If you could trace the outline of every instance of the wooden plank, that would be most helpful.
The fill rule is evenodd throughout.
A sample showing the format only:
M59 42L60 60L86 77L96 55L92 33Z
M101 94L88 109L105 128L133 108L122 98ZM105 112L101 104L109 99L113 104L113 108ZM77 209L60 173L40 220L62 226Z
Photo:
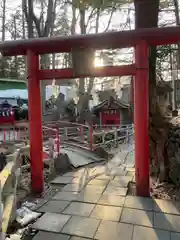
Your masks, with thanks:
M14 162L9 162L5 167L0 173L1 190L3 191L4 186L8 179L11 174L14 167Z
M8 196L6 201L5 203L3 215L2 222L2 232L5 233L7 232L8 224L9 226L9 220L10 222L12 212L14 205L15 198L15 194L12 194Z

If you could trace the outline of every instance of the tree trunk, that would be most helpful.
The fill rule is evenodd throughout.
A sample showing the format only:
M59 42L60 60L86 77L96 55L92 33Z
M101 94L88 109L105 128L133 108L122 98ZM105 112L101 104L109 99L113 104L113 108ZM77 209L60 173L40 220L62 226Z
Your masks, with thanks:
M33 33L33 0L28 0L28 22L27 20L28 26L28 38L33 38L34 34Z
M33 5L33 0L28 0L28 4L27 5L27 0L22 0L22 5L23 11L26 17L26 20L28 24L28 38L33 38L34 36L33 31L34 33L33 23L34 23L37 33L38 37L48 37L52 35L54 26L56 5L57 4L57 0L48 0L47 9L46 19L44 22L44 8L45 6L43 1L41 1L41 17L37 18L34 12ZM42 80L41 85L42 105L42 112L44 116L45 111L46 91L46 87L44 82ZM45 55L41 56L41 67L46 69L50 68L50 62L49 55ZM54 63L55 65L55 60Z
M164 157L165 143L167 136L167 132L165 129L166 124L164 120L164 116L162 116L159 110L158 105L156 89L156 47L150 47L149 54L149 117L150 115L149 122L149 126L150 148L150 161L155 170L156 176L159 176L163 181L165 170ZM139 28L146 28L157 27L158 25L159 0L134 0L135 8L135 25L136 29Z
M26 30L25 30L25 16L24 16L24 10L22 9L22 13L21 13L22 14L22 37L24 39L26 38ZM22 0L22 6L23 6L24 3L23 2L24 0ZM23 7L22 7L23 8Z
M88 82L87 90L86 93L86 97L85 94L85 79L83 78L81 78L79 84L79 94L78 109L80 122L82 118L83 123L85 121L89 123L90 124L92 124L92 118L89 107L89 101L91 98L91 92L93 88L95 78L89 78L87 82ZM81 34L86 34L86 27L87 27L85 23L85 8L82 6L81 5L79 12L80 10L80 22ZM99 27L100 12L100 8L98 8L97 11L96 18L95 33L98 33Z
M79 11L80 13L80 24L81 34L86 34L86 30L85 19L85 10L84 6L82 6ZM81 78L79 81L79 96L81 102L81 96L83 96L85 92L85 78Z
M71 35L75 35L76 31L75 31L77 19L76 14L76 6L75 8L74 3L72 0L72 15L71 30Z
M136 0L134 1L135 7L135 28L146 28L157 27L158 23L159 2L159 1L160 0ZM155 47L151 47L149 53L149 92L150 108L150 112L156 112L156 98L157 100L156 93L156 49Z
M86 106L84 105L88 105L88 101L83 100L86 99L84 93L85 95L85 78L80 78L79 81L78 98L79 96L78 103L78 120L80 123L84 123L85 121L86 115L84 115L84 109L87 109L86 111L88 112L88 107L90 106ZM86 34L85 16L85 9L84 4L80 4L79 10L80 16L80 26L81 34Z
M173 0L175 10L173 11L175 12L176 24L177 26L180 25L180 21L179 10L179 4L178 0ZM177 61L178 65L177 63L178 66L178 70L179 69L180 63L180 44L178 41L177 46L178 44L178 50Z
M2 41L5 41L5 30L6 16L6 0L3 0L2 5L3 9L2 10ZM2 55L2 60L1 71L3 78L5 75L5 59Z
M14 40L18 39L17 38L17 28L16 17L15 15L13 19L14 21ZM15 58L15 74L18 78L18 57L17 56L13 57Z
M2 13L3 11L2 16L2 41L5 41L5 29L6 15L6 0L3 0L2 4L3 2L3 8Z
M24 7L23 8L24 4L24 0L22 0L22 14L21 12L22 16L22 38L25 39L26 39L26 35L25 20ZM25 69L25 73L26 85L27 83L27 67L26 56L24 56Z

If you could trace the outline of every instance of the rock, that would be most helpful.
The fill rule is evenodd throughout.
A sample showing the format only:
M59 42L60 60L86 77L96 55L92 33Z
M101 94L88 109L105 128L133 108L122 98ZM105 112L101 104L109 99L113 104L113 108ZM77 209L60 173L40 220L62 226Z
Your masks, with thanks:
M94 151L95 154L99 157L103 159L104 159L108 160L110 156L108 152L107 152L101 147L97 147Z
M172 126L169 132L167 144L166 148L168 163L169 174L169 178L175 185L179 185L180 183L180 179L179 175L180 169L180 126L176 125L177 126Z
M171 158L170 168L169 173L169 177L172 182L177 185L180 185L180 175L179 177L180 169L180 164L177 163L175 158Z
M56 173L64 173L72 169L72 167L71 163L67 154L62 154L60 153L54 160L54 168Z

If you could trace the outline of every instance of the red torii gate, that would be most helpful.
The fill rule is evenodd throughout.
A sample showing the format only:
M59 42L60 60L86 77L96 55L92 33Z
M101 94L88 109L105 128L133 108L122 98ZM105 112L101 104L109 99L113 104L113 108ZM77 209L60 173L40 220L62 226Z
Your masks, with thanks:
M32 187L32 191L36 193L41 193L43 190L43 169L42 146L42 129L41 108L40 85L40 80L53 79L76 78L89 76L74 76L73 69L40 70L39 65L39 54L71 52L72 48L87 48L100 49L132 47L135 47L135 64L123 66L116 66L96 68L92 72L91 77L120 76L130 75L135 76L134 89L134 112L135 134L135 157L136 179L136 191L139 196L149 196L149 151L148 128L148 101L148 78L149 72L148 65L148 45L163 45L177 43L180 39L180 27L170 27L168 28L161 28L141 29L129 31L117 32L111 32L99 34L81 35L62 37L43 38L35 39L11 41L0 42L0 51L5 56L27 55L28 79L29 114L30 142L31 173Z

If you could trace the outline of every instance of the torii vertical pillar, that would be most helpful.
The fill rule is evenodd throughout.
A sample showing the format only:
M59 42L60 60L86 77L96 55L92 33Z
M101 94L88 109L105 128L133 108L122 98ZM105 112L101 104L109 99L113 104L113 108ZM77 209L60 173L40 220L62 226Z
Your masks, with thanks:
M43 190L44 183L43 174L43 153L42 146L43 142L42 137L42 120L41 103L41 99L40 80L38 76L39 66L39 56L37 55L33 52L29 50L27 53L27 57L28 77L28 96L29 118L29 123L30 145L30 152L31 178L31 182L32 192L35 193L41 193Z
M148 131L149 109L149 99L148 90L149 72L148 49L149 49L147 43L142 41L136 46L135 51L135 59L137 68L136 73L134 84L134 113L135 135L135 158L136 180L136 194L139 196L145 196L143 197L149 196L149 189L150 191L149 184L149 142Z

